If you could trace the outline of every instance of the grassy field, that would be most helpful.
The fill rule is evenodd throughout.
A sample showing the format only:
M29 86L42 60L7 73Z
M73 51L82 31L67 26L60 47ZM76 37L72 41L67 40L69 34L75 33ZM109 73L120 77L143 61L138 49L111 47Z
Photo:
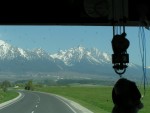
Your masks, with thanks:
M4 92L0 90L0 103L2 103L6 101L10 100L18 96L18 93L14 91L10 91Z
M61 95L77 102L86 107L90 110L94 112L95 113L111 113L112 107L113 109L113 104L111 96L112 88L113 87L107 86L87 86L81 87L73 86L75 87L69 86L57 86L55 87L46 87L38 89L37 90L45 92L53 93ZM150 89L147 89L146 94L142 101L143 101L144 105L144 108L138 113L150 113L150 95ZM141 93L143 92L142 90Z

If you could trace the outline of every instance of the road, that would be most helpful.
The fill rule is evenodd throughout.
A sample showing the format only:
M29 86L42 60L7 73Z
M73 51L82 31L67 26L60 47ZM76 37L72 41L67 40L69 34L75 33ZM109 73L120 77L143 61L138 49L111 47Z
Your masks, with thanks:
M0 109L0 113L81 113L75 109L66 102L57 97L57 96L49 94L37 92L25 91L21 91L22 95L22 98L18 101L10 105Z

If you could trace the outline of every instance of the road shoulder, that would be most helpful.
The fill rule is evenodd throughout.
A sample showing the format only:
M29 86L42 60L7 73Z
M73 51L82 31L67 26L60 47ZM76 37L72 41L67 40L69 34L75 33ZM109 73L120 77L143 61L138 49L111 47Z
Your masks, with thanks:
M15 98L0 104L0 109L2 109L17 102L23 98L24 96L24 94L20 92L17 92L20 94Z

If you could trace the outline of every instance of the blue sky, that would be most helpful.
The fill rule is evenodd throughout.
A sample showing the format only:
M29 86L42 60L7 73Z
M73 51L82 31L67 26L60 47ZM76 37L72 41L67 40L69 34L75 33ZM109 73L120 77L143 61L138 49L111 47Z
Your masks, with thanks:
M21 26L0 26L0 40L3 40L12 45L18 47L25 49L29 49L42 48L48 52L50 53L54 53L58 51L60 49L64 50L72 47L76 47L79 45L81 45L87 48L91 48L93 47L97 48L101 51L111 54L113 53L111 45L111 41L113 36L112 30L112 26L61 26L31 26L33 25L27 26L23 26L19 25ZM139 47L139 43L138 34L139 28L137 27L126 27L126 31L127 35L126 38L130 41L130 45L128 49L128 52L130 56L130 62L132 62L141 65L141 60ZM148 50L150 47L150 30L149 32L146 28L145 31L147 43L147 65L150 66L150 60L149 55L150 57L150 53Z

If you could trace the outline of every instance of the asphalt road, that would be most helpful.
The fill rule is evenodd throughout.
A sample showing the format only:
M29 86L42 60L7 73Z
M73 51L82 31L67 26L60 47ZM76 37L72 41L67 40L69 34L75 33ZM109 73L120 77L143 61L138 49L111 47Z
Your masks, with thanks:
M53 95L47 94L36 92L25 91L21 91L22 95L23 94L22 98L18 101L6 107L0 109L0 113L79 113L75 111L74 108L73 108L63 101L57 97Z

